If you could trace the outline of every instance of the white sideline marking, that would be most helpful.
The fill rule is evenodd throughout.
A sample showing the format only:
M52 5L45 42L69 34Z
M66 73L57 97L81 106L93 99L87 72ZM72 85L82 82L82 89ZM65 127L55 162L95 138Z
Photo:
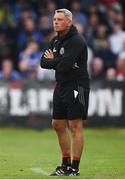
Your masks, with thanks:
M49 173L43 170L42 168L37 167L35 168L31 168L32 171L36 173L44 175L49 176Z

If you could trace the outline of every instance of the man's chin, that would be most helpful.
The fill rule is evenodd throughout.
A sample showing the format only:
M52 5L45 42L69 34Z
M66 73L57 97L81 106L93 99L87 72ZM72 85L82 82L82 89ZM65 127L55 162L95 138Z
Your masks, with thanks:
M54 29L54 31L58 33L59 32L61 31L58 29Z

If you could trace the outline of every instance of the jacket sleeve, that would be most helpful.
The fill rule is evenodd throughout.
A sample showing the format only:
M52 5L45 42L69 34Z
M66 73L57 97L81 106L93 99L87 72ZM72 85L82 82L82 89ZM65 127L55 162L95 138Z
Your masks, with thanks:
M81 39L79 39L75 40L74 38L74 40L67 44L67 45L64 50L65 51L63 55L57 58L58 59L56 60L60 62L56 65L55 70L57 70L59 72L67 72L71 70L75 62L78 62L78 60L80 56L82 51L84 51L84 45L85 45L83 40Z
M58 60L55 58L51 60L49 59L44 58L44 52L40 59L40 65L42 68L49 69L55 69L56 66L59 61L60 60ZM51 41L48 49L51 49L52 51L53 47L53 43L55 39L53 38Z
M49 69L55 69L56 66L59 61L59 59L54 59L52 60L44 58L44 54L43 54L40 60L40 65L42 68Z

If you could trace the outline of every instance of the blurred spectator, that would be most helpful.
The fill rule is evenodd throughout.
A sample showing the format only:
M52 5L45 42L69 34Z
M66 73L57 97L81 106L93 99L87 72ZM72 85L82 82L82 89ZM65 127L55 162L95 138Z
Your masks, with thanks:
M80 23L76 22L74 24L80 34L83 35L85 34L84 25L83 27Z
M106 72L106 79L109 80L116 80L116 70L113 68L109 68Z
M21 77L19 73L19 71L18 73L15 69L14 71L13 63L11 59L4 59L2 62L2 70L0 72L0 79L5 80L19 80Z
M21 33L19 34L18 39L18 44L21 49L23 49L30 40L33 40L37 42L37 43L41 43L42 39L43 41L43 36L39 29L38 30L37 25L35 21L31 18L24 18L23 23L22 21L22 26L23 28Z
M55 71L53 70L43 69L39 66L37 73L37 79L40 80L45 80L54 81L55 79Z
M20 24L24 17L29 17L35 20L36 20L37 17L35 12L33 10L33 6L32 8L31 3L28 3L28 1L23 0L20 0L16 1L13 5L13 9L12 7L14 19L15 24L18 25Z
M60 0L62 1L57 1L57 4L59 8L66 8L66 6L69 10L69 0Z
M106 8L107 7L111 7L113 5L118 4L120 0L98 0L98 2L100 6L104 6Z
M55 34L53 30L52 30L48 31L48 32L41 43L40 44L41 49L44 51L48 48L48 43L49 45L50 39L52 39L53 38Z
M49 0L46 6L43 11L45 12L40 12L39 23L39 27L42 32L44 36L47 36L49 32L50 33L52 30L53 32L53 16L55 12L56 8L56 5L54 1Z
M119 57L116 63L116 76L118 80L124 80L125 78L125 57L121 57L123 58Z
M32 41L30 42L29 42L25 50L19 54L19 68L23 78L28 79L36 79L37 69L39 65L40 55L41 55L39 51L39 46L36 42Z
M106 68L115 67L117 56L117 55L112 52L110 48L108 39L105 37L104 38L100 38L100 40L99 44L98 49L96 49L94 54L95 54L96 57L100 57L103 61L104 66L105 70L108 69Z
M94 48L93 40L94 41L93 39L95 35L96 29L99 23L99 19L97 14L90 14L89 17L88 21L88 25L86 27L85 36L87 40L89 46L93 48Z
M39 25L40 29L43 33L45 35L49 32L47 31L53 30L52 25L52 21L47 14L43 14L45 15L41 15L39 19Z
M119 53L118 58L121 59L125 59L125 48L123 51Z
M36 14L32 9L28 8L22 8L20 12L20 21L25 21L23 20L30 18L28 19L33 19L34 21L37 20L37 15Z
M2 3L0 6L0 28L3 30L9 30L9 28L13 26L13 16L12 11L10 5L6 3Z
M53 16L55 9L62 8L66 8L70 9L73 13L74 22L80 34L86 37L87 42L88 46L88 58L89 70L93 75L95 79L105 78L105 73L107 78L113 78L114 67L116 71L116 76L120 79L124 79L124 71L122 68L122 64L124 67L125 47L125 9L125 4L124 0L64 0L60 1L52 0L39 0L35 1L35 0L28 1L22 0L18 0L14 1L10 0L4 1L5 0L0 0L0 60L10 57L18 69L18 63L21 73L25 79L54 79L54 72L49 70L47 71L39 68L39 47L43 51L48 47L48 43L50 39L54 35L52 26L53 20ZM17 57L19 57L19 61L16 61Z
M108 33L108 29L106 25L101 23L97 25L96 32L96 38L103 38L107 37Z
M96 3L97 3L97 0L81 0L81 4L83 4L83 9L89 14L87 15L92 14L97 14L98 10L98 7Z
M97 4L97 0L81 0L81 4L84 10L87 11L88 11L89 8L92 4L92 6L96 4Z
M114 21L118 21L119 22L123 25L124 21L123 11L121 5L120 4L116 4L112 6L112 11L115 13L113 14L114 18L113 16Z
M7 33L1 32L0 33L0 59L6 58L9 57L14 57L15 52L13 51L15 44L14 46L14 42L13 39L6 34Z
M96 50L100 48L101 39L106 38L108 33L107 32L107 27L103 24L98 24L94 33L93 41L93 45L92 43L93 50Z
M105 14L105 21L106 21L108 26L109 26L111 29L113 25L116 21L117 22L121 23L122 26L124 22L124 17L122 9L123 8L119 5L115 5L110 8L107 8Z
M121 23L117 22L115 22L112 27L113 32L112 33L109 37L109 40L112 52L116 53L114 54L118 54L124 49L125 43L125 33L122 29L122 27Z
M103 62L101 58L97 58L97 57L93 59L91 65L92 79L96 80L100 80L105 78L104 69L104 67Z
M81 5L79 1L75 0L71 2L71 7L70 7L73 14L74 23L75 22L77 22L84 26L87 24L87 16L82 12L81 11Z
M56 9L56 3L54 1L50 0L48 0L46 8L47 8L46 11L48 14L49 15L51 16L51 20L52 19Z

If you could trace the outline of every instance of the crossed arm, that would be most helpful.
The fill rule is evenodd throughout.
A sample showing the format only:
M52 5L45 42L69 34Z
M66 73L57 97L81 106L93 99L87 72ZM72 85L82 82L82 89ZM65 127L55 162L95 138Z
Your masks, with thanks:
M79 42L72 42L72 44L69 44L66 48L65 46L65 51L63 55L62 56L54 57L54 55L51 49L46 50L44 54L41 59L41 67L43 68L50 69L54 69L60 72L67 72L71 70L73 66L74 63L78 60L80 55L83 50L84 52L84 45Z
M58 60L55 58L53 53L51 49L47 49L49 50L46 50L44 54L42 55L40 64L42 68L49 69L55 69L56 66L59 61L60 60Z

